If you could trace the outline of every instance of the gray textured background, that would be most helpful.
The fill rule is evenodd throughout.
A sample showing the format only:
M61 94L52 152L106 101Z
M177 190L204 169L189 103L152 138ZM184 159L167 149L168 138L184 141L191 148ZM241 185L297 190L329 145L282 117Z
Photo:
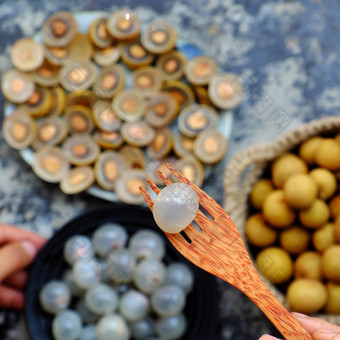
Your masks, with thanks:
M81 11L86 10L104 10L111 11L123 6L134 8L140 14L149 19L159 15L174 25L184 37L215 58L223 69L239 74L245 89L245 97L235 116L233 132L229 142L229 151L223 162L218 165L203 188L222 205L224 196L222 184L225 165L235 153L257 142L267 142L288 131L299 124L319 117L338 114L340 103L340 43L339 39L340 23L340 3L334 0L287 1L253 0L199 0L165 1L142 0L136 1L76 0L59 0L54 2L42 0L0 1L0 73L10 67L8 55L11 44L21 36L30 36L39 30L48 15L57 10ZM47 237L71 218L85 210L87 206L96 207L106 206L110 203L85 195L71 197L64 196L56 186L47 184L36 178L17 152L8 147L0 134L0 222L16 224L24 228L35 230ZM260 311L235 289L220 281L221 295L221 319L223 326L221 339L258 339L261 334L274 331ZM0 339L25 339L24 330L18 314L0 311ZM4 98L0 95L0 107Z

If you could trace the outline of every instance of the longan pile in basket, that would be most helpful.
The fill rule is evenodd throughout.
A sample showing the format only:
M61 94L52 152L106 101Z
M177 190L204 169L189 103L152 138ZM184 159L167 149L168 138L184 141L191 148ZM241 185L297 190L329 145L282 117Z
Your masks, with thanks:
M308 314L320 312L328 314L340 314L340 154L340 134L333 136L317 136L309 138L295 148L280 155L269 164L267 174L258 179L252 188L250 198L251 212L247 219L245 231L247 240L256 251L255 260L258 270L265 277L273 284L284 288L288 303L292 310Z

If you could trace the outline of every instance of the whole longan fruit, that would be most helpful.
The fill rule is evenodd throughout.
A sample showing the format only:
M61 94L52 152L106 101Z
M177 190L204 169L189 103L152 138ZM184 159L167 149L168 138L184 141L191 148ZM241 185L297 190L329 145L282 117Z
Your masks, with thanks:
M308 247L310 239L310 235L308 231L301 227L297 226L296 226L291 227L291 228L283 230L280 235L280 243L281 247L291 254L299 254L306 250Z
M319 146L317 148L315 152L315 159L317 164L322 167L326 168L330 170L336 170L340 168L340 145L335 139L329 138L324 138L321 142Z
M320 280L322 279L321 258L320 254L314 251L306 251L298 256L294 263L294 278L306 278Z
M274 190L268 194L264 202L263 201L263 206L262 210L265 220L272 226L279 228L285 228L289 226L294 222L296 215L295 211L288 205L284 199L284 194L282 190Z
M303 226L307 227L305 228L315 229L319 228L328 222L330 215L330 209L328 205L322 200L317 198L308 209L299 211L299 219Z
M260 252L256 257L255 261L259 271L265 277L274 284L278 284L283 283L289 280L293 273L293 263L291 258L288 252L278 247L269 247L260 251Z
M271 171L273 183L275 187L280 189L283 188L284 183L288 177L294 174L301 173L308 173L308 167L305 161L300 158L296 155L292 153L285 153L274 160L271 167Z
M327 301L327 290L324 284L317 280L309 279L303 279L297 279L290 283L287 290L287 300L289 304L294 311L310 315L315 313L322 309L326 305Z
M324 309L327 314L340 314L340 285L338 284L332 283L330 282L326 284L327 291L328 293L328 297L326 305Z
M276 241L277 237L277 231L272 228L266 224L262 214L258 213L260 214L255 214L249 217L246 222L245 231L246 236L249 243L258 247L262 248L271 245Z
M299 148L299 156L304 160L310 165L314 165L315 163L315 153L317 148L322 140L322 137L316 136L310 138L301 144Z
M340 133L338 133L334 138L339 144L340 142Z
M335 220L334 227L334 233L335 239L337 243L340 243L340 216L339 214Z
M324 252L329 246L335 243L335 224L333 223L327 223L327 224L318 229L313 233L312 240L314 246L316 250L320 252Z
M339 214L340 216L340 194L338 194L332 198L329 203L330 211L331 211L331 215L333 219L336 219Z
M283 189L285 201L292 207L300 210L309 208L318 196L318 188L316 183L313 178L306 174L293 174L286 179Z
M271 180L267 179L260 179L253 187L250 195L250 199L251 203L256 209L261 210L262 208L263 202L267 196L272 190L273 192L273 186Z
M340 283L340 244L335 244L330 246L329 246L324 252L322 256L321 261L322 272L325 277L330 280L334 282Z
M311 170L309 174L314 180L316 183L318 187L319 197L324 200L328 200L331 196L333 196L337 188L337 181L335 176L332 172L327 169L323 168L316 168L312 170Z

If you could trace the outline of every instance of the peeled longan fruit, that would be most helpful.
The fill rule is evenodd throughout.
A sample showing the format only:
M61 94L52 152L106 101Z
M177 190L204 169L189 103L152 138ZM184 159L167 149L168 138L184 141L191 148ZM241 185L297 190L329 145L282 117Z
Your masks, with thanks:
M263 206L262 210L265 220L272 226L279 228L284 228L290 226L294 222L296 215L295 211L288 205L284 199L284 194L282 190L275 190L268 194L264 202L263 201Z
M322 200L320 199L316 199L309 208L305 210L301 210L299 213L299 217L301 224L307 228L314 229L315 229L319 228L328 222L330 215L330 209L326 203Z
M322 272L325 277L330 280L336 282L340 283L340 245L338 244L334 244L327 248L324 252L322 256L321 261Z
M318 188L316 182L307 174L294 174L287 178L284 184L283 190L284 194L284 198L287 203L292 207L296 209L307 209L314 202L317 197L318 193Z
M306 278L318 280L322 280L321 258L320 254L314 251L306 251L298 256L294 263L294 278Z
M260 179L253 187L250 195L250 199L251 203L255 208L259 210L262 208L263 202L264 200L271 191L273 191L273 186L270 180L268 179Z
M299 154L300 158L301 158L307 162L307 164L311 165L315 164L315 153L317 148L322 140L322 137L316 136L310 138L301 144L299 148Z
M308 247L310 238L310 234L305 229L298 226L294 226L290 228L283 230L280 236L280 244L283 249L287 251L291 254L299 254L306 250Z
M289 304L294 311L310 315L315 313L322 309L326 305L327 301L327 290L324 284L317 280L309 279L296 279L288 286L287 293L287 300Z
M257 214L250 216L247 220L245 228L245 233L248 240L250 244L254 245L262 248L271 245L276 241L277 237L277 232L267 225L264 220L262 214Z
M326 168L330 170L336 170L340 168L340 145L335 139L329 138L324 138L321 142L319 146L317 148L315 152L315 159L317 164L322 167Z
M290 176L294 174L301 173L308 173L308 167L305 161L300 158L292 153L285 153L277 158L273 163L271 169L273 183L276 188L282 188L286 179Z
M316 250L320 252L324 252L329 246L335 243L335 224L333 223L328 223L315 231L312 237L312 241L314 246Z
M326 200L330 198L335 192L337 188L337 181L335 176L332 172L327 169L323 168L316 168L312 170L311 170L309 174L314 180L318 186L318 190L319 194L318 195L321 199Z
M336 219L339 214L340 216L340 194L339 194L335 196L334 196L329 203L330 211L331 211L331 215L333 219Z
M340 243L340 216L339 214L335 220L334 233L335 239L337 243Z
M340 284L328 283L326 286L328 294L328 297L326 305L324 309L327 314L340 314Z
M283 283L287 281L291 278L293 271L293 263L291 258L289 254L284 250L278 247L270 247L262 250L256 257L255 261L259 270L262 274L265 277L274 284L278 284Z

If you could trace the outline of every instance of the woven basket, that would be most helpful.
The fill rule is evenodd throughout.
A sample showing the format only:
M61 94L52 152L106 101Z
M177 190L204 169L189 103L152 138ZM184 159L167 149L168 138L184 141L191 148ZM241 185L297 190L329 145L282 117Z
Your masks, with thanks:
M333 133L340 132L340 117L326 117L300 126L288 133L278 138L271 143L254 145L242 151L233 157L226 167L224 177L225 201L224 208L233 220L238 229L251 257L252 257L245 236L245 225L249 210L249 195L253 186L261 176L269 163L283 153L292 149L309 138L314 136ZM289 309L289 306L283 293L261 275L262 279L282 304ZM318 314L317 316L327 320L328 321L340 325L340 315L332 315Z

